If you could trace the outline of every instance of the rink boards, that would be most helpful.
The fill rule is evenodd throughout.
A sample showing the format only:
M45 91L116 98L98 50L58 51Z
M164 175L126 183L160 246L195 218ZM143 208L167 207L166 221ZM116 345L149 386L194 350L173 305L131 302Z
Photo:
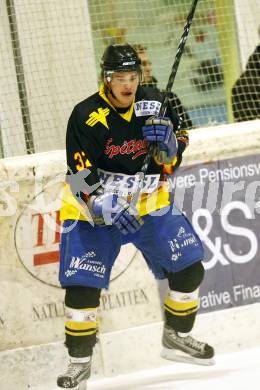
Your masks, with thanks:
M55 370L59 371L66 358L66 354L62 344L63 339L64 291L60 289L57 280L60 233L59 210L62 186L66 169L64 150L2 160L0 173L2 186L1 230L0 287L1 300L0 305L0 349L4 355L12 366L12 356L27 356L28 361L36 358L43 374L48 367L47 354L56 360ZM201 311L195 327L195 334L213 344L218 352L251 346L260 341L257 319L260 315L260 296L258 272L259 266L259 238L257 234L259 221L258 204L259 193L257 180L260 139L260 120L233 125L225 125L191 132L191 141L183 162L183 170L175 180L177 201L186 207L194 206L187 213L192 215L201 209L200 198L194 195L195 183L211 183L212 195L215 185L236 179L233 184L246 181L240 192L233 191L235 197L242 194L244 201L236 198L232 200L247 205L232 211L226 220L226 228L231 225L231 230L240 227L243 234L233 234L233 242L225 242L219 226L214 237L208 234L209 241L205 240L208 258L206 265L208 276L202 289ZM159 366L166 363L159 358L162 320L161 303L166 288L162 282L159 286L147 268L139 252L129 244L122 249L113 272L109 291L104 291L101 300L100 323L100 340L95 352L94 374L98 376L114 375ZM248 176L233 177L238 171L233 169L241 159L248 170ZM209 212L199 216L210 223L210 216L219 211L218 203L209 206ZM210 251L210 242L220 246L218 256L214 258L214 248ZM30 382L37 381L37 367ZM26 373L28 363L25 359L23 369ZM244 242L241 248L236 246L235 242ZM245 270L250 268L251 272L246 275ZM230 160L237 162L230 167ZM255 187L254 196L250 196ZM223 205L228 207L228 201Z

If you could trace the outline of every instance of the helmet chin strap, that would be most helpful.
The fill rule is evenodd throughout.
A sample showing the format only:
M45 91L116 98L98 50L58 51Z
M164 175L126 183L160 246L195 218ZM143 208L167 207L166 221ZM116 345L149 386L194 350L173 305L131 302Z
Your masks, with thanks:
M118 100L114 94L111 88L110 87L109 92L114 99L117 100Z
M114 99L117 101L118 100L114 94L111 87L110 86L110 81L106 80L108 79L106 78L105 86L106 86L108 92L113 98Z

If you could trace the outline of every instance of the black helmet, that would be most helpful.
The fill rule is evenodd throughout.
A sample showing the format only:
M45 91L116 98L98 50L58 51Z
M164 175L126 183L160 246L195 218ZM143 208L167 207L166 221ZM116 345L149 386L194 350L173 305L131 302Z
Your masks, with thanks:
M101 62L101 68L105 75L111 72L136 71L141 72L141 62L136 51L135 51L133 47L128 44L115 44L107 47L102 57Z

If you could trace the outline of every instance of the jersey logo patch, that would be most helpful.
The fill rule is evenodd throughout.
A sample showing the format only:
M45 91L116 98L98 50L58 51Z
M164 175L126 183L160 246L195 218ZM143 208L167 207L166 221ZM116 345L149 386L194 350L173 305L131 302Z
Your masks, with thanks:
M110 109L109 108L101 109L103 108L98 108L97 112L95 111L94 111L89 115L89 119L86 122L86 124L92 127L99 122L101 122L108 130L108 126L106 118L108 115L110 111Z
M106 144L106 149L105 147L104 153L109 157L107 158L111 159L115 156L120 155L128 155L133 154L132 159L133 160L134 160L141 155L147 153L147 148L148 142L145 140L139 140L133 139L128 141L124 141L124 143L120 145L114 145L113 143L113 139L109 138Z
M158 115L161 105L162 104L158 101L151 101L141 100L143 101L139 101L134 104L134 109L136 117L143 116L145 116Z
M128 175L121 173L117 173L106 171L98 168L99 179L102 186L107 192L111 192L120 196L130 196L134 194L137 190L139 183L139 178L138 174L134 175ZM141 193L150 193L154 191L158 188L159 184L160 174L146 174L145 176Z

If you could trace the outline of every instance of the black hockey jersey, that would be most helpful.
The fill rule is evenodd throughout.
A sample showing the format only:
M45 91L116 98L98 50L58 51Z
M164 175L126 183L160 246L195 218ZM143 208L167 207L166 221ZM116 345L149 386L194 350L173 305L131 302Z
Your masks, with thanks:
M163 97L161 93L151 88L138 87L134 100L126 112L120 114L111 104L104 92L104 86L101 86L100 91L76 105L70 117L67 128L66 143L67 162L68 166L67 181L61 213L61 219L86 219L82 213L82 208L89 195L93 194L100 185L130 199L134 192L136 175L141 169L148 147L147 142L143 139L142 127L148 117L158 115ZM172 174L181 161L182 154L187 144L188 134L185 129L180 129L176 134L178 141L178 153L171 164L165 165L155 159L151 159L145 180L145 184L137 206L139 213L143 215L169 204L169 184L167 180L167 175ZM165 115L172 120L174 128L177 129L179 118L170 104Z

